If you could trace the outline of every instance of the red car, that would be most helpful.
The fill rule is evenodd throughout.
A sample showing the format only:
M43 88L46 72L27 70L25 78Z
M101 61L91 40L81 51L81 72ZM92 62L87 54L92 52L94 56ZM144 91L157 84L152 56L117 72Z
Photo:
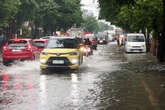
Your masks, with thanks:
M36 47L31 39L21 39L17 38L19 39L11 39L7 42L3 48L3 57L2 55L3 60L3 64L6 65L11 61L14 60L33 60L38 57L39 57L39 51L37 47Z
M33 41L36 46L38 47L40 53L44 48L45 48L47 43L48 39L34 39Z

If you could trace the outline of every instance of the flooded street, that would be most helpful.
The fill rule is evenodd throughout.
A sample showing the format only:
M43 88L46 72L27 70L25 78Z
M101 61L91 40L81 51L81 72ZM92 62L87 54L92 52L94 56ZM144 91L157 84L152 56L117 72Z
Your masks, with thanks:
M0 110L165 110L165 73L164 66L157 64L156 60L148 54L144 53L139 54L125 54L123 48L117 47L116 43L113 42L107 45L100 45L97 51L95 51L93 56L84 57L84 63L78 70L74 71L65 71L55 72L51 71L46 74L41 74L39 66L39 61L35 61L15 62L11 66L5 67L7 66L0 65Z

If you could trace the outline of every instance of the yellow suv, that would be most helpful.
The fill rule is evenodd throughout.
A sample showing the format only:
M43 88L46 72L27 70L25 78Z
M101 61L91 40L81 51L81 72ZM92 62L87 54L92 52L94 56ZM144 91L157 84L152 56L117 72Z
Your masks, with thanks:
M83 60L83 53L81 52L79 44L77 39L72 37L52 37L54 38L50 38L45 49L41 52L40 57L40 66L41 70L52 68L60 68L77 69L82 64Z

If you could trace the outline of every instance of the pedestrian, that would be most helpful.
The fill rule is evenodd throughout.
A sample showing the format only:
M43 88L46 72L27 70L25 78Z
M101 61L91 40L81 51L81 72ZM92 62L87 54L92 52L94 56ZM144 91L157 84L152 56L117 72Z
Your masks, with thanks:
M120 48L120 46L119 35L116 36L117 44Z

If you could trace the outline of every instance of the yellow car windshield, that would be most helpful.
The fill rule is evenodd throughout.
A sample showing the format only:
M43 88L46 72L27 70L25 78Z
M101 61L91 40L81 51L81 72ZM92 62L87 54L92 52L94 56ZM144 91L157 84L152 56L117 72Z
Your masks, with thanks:
M57 39L55 38L56 39L51 39L49 40L47 45L46 48L77 48L78 46L78 41L76 39L64 38Z

